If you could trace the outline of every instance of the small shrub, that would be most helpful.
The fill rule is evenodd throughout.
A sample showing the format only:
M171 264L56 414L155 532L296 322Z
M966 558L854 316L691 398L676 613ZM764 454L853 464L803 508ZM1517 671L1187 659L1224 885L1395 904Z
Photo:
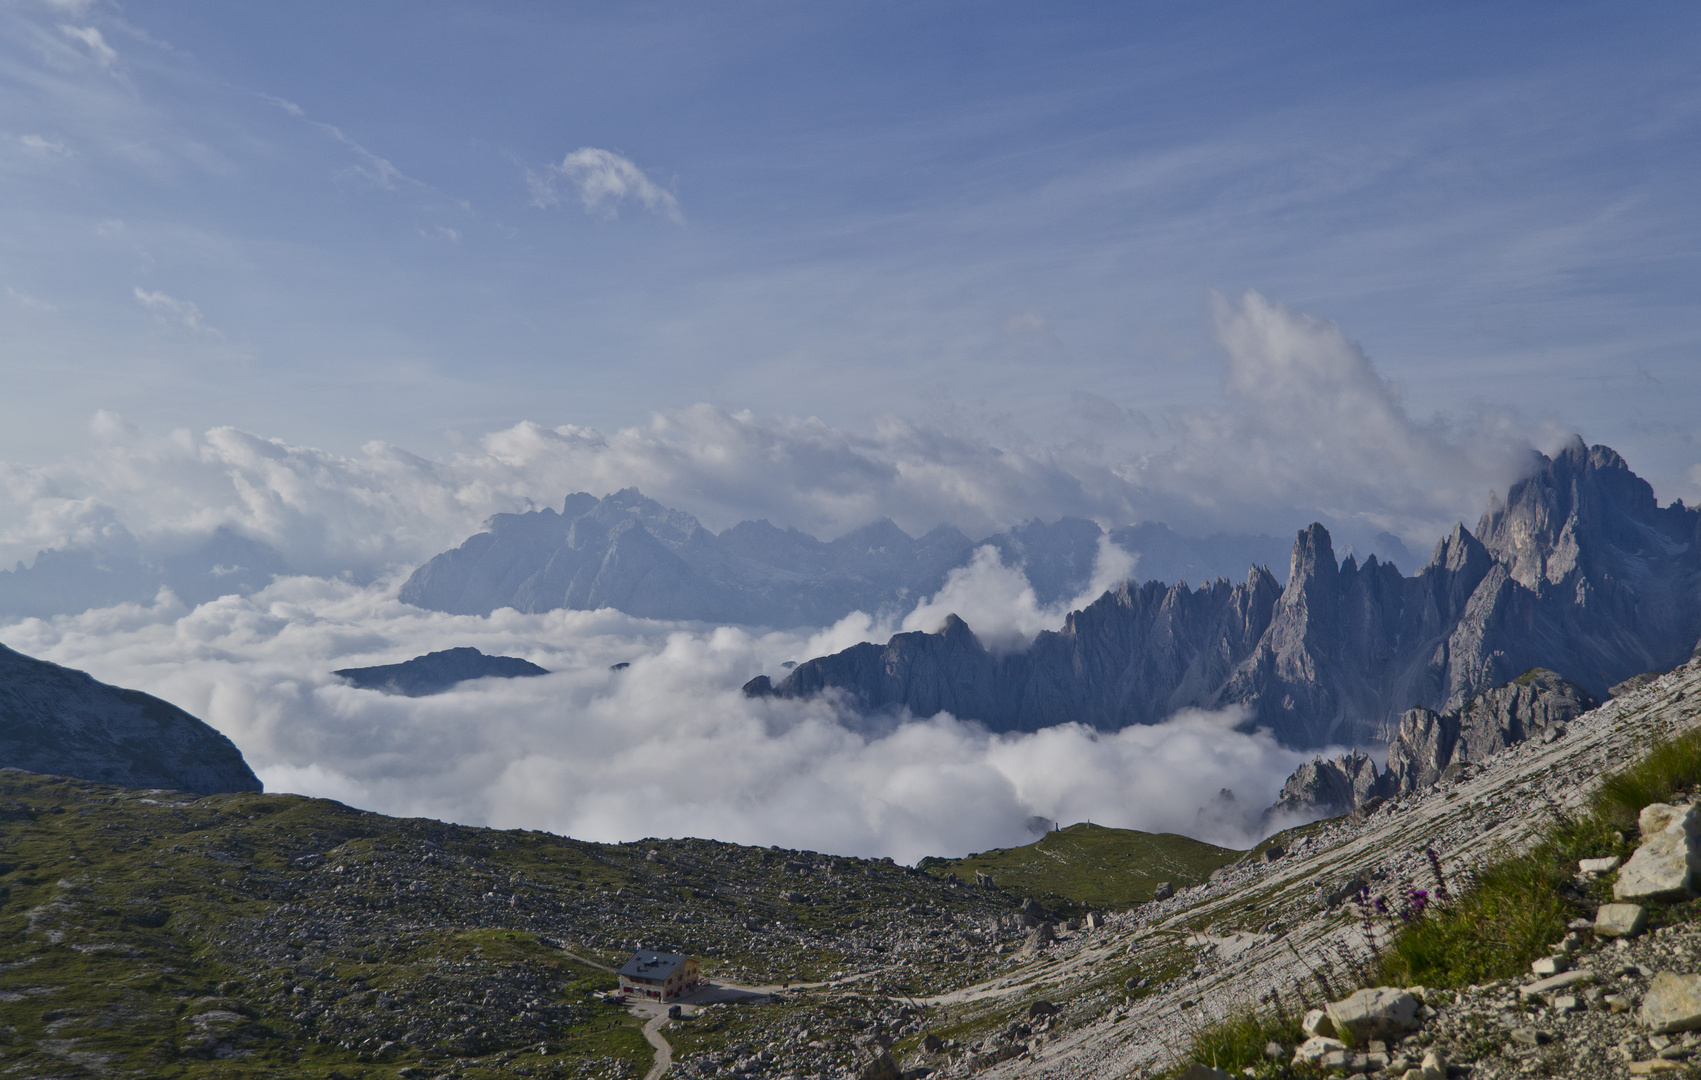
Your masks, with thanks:
M1701 729L1695 729L1674 738L1657 740L1642 759L1629 768L1606 779L1591 801L1591 813L1619 828L1633 828L1643 807L1654 802L1669 802L1678 795L1694 791L1701 782Z
M1311 1072L1296 1072L1290 1064L1291 1049L1305 1039L1298 1018L1260 1015L1254 1010L1249 1010L1194 1033L1192 1045L1182 1064L1195 1062L1238 1074L1250 1067L1258 1077L1279 1077L1310 1076ZM1264 1050L1271 1041L1281 1044L1288 1053L1279 1060L1268 1057Z

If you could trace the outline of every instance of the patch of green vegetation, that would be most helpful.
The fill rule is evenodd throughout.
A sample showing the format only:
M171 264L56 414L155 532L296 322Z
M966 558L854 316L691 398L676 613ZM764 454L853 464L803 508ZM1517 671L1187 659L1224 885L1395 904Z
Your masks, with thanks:
M1016 848L991 850L957 859L929 858L919 864L924 870L973 882L978 872L990 875L999 888L1016 895L1059 897L1075 904L1102 909L1123 908L1151 900L1156 885L1167 880L1180 888L1207 880L1211 872L1240 858L1243 853L1174 834L1155 834L1082 823L1050 832L1034 843Z
M1656 742L1639 762L1603 781L1584 814L1555 822L1531 851L1497 861L1478 872L1468 890L1403 927L1383 959L1381 977L1392 984L1452 987L1519 975L1565 933L1566 924L1609 897L1604 880L1582 887L1574 877L1578 859L1630 854L1627 836L1643 806L1694 791L1701 782L1701 729ZM1653 925L1685 917L1693 904L1649 905Z
M868 942L903 932L950 955L960 948L961 930L1010 905L1005 898L888 864L685 839L603 846L525 830L497 831L365 813L331 801L259 793L199 797L0 772L0 1063L20 1075L205 1078L299 1077L392 1080L403 1067L463 1077L641 1077L653 1057L637 1018L595 996L616 984L610 972L638 942L690 952L751 982L775 982L885 960ZM916 980L960 979L974 965L965 959ZM831 895L833 902L791 903L779 898L791 890ZM911 933L918 909L936 921Z
M1305 1039L1298 1018L1263 1015L1253 1010L1248 1010L1195 1032L1184 1062L1169 1075L1177 1075L1189 1064L1197 1062L1236 1075L1251 1069L1250 1075L1261 1078L1291 1078L1320 1076L1316 1070L1291 1065L1292 1049ZM1272 1058L1265 1050L1273 1041L1285 1052Z

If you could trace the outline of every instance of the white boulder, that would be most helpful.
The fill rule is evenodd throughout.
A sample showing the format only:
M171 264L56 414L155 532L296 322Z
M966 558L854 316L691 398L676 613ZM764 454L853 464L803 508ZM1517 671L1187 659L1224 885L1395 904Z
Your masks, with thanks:
M1370 1040L1396 1037L1417 1029L1422 1024L1418 1017L1419 1003L1416 998L1402 989L1387 987L1361 989L1342 1001L1330 1003L1326 1010L1338 1036L1357 1045L1367 1044Z
M1644 840L1619 871L1614 887L1614 899L1622 901L1681 898L1690 894L1693 871L1701 867L1701 852L1696 843L1696 833L1701 830L1701 811L1694 806L1675 806L1667 804L1649 804L1639 815Z

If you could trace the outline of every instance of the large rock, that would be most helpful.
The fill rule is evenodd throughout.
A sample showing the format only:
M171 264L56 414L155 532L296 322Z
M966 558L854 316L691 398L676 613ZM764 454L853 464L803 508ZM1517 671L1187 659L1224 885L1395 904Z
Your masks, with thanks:
M1373 760L1358 750L1327 761L1319 757L1298 767L1285 784L1270 812L1277 814L1302 814L1306 816L1336 816L1350 812L1380 791L1377 769Z
M1602 904L1598 909L1593 930L1598 937L1631 937L1640 933L1646 924L1645 909L1640 905L1622 903Z
M1701 1029L1701 975L1681 975L1670 972L1659 972L1653 979L1644 998L1641 1013L1642 1022L1655 1035Z
M1343 1000L1327 1004L1326 1012L1337 1033L1344 1041L1363 1046L1371 1040L1396 1037L1421 1027L1418 1015L1419 1003L1414 996L1402 989L1386 987L1361 989Z
M35 659L0 646L0 766L136 788L168 788L203 794L261 790L261 784L229 738L178 707L144 693L100 683L86 673Z
M1677 807L1664 804L1652 804L1641 812L1644 840L1619 870L1613 889L1616 901L1640 901L1678 898L1690 895L1693 871L1701 866L1701 852L1698 848L1696 832L1701 829L1701 812L1692 806Z

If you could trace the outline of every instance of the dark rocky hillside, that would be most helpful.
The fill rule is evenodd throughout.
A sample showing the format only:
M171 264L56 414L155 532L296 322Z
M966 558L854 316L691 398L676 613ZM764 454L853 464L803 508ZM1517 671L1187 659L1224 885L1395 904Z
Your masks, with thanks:
M144 693L100 683L88 674L33 658L0 646L0 766L69 776L138 788L166 788L201 793L258 791L262 786L231 740L182 709Z
M945 710L1000 730L1031 730L1075 720L1106 729L1158 721L1181 708L1239 706L1290 745L1360 744L1380 738L1412 707L1445 712L1531 668L1546 667L1603 699L1611 686L1641 672L1667 669L1689 657L1701 632L1701 514L1679 502L1660 508L1651 489L1609 448L1574 441L1488 508L1474 533L1459 524L1412 578L1375 558L1337 560L1328 531L1316 523L1298 534L1285 587L1266 569L1255 567L1240 585L1223 580L1201 587L1126 584L1069 616L1062 631L1042 633L1026 652L994 655L961 620L951 619L938 633L908 633L800 664L776 686L758 678L748 692L803 697L834 687L868 710L906 708L920 716Z

